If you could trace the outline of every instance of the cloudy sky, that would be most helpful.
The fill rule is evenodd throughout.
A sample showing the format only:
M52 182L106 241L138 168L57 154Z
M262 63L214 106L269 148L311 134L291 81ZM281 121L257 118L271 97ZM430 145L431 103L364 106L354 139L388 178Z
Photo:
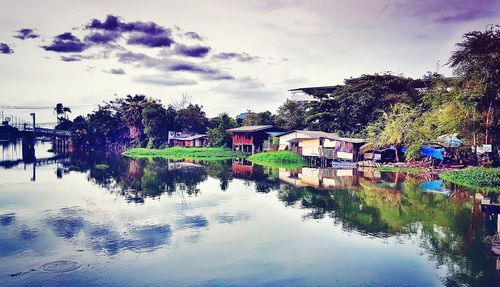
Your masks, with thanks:
M196 103L202 104L209 117L225 111L235 115L248 109L256 111L275 110L288 96L287 90L298 87L341 84L343 79L363 74L389 71L417 78L427 71L436 71L438 60L441 65L439 71L448 75L452 72L444 65L464 32L484 29L487 24L500 22L500 0L365 0L361 1L347 0L316 1L310 0L219 0L215 1L199 0L143 0L139 1L119 0L0 0L0 105L51 105L61 102L74 107L75 113L86 113L100 102L129 94L144 94L161 99L166 105L186 94Z

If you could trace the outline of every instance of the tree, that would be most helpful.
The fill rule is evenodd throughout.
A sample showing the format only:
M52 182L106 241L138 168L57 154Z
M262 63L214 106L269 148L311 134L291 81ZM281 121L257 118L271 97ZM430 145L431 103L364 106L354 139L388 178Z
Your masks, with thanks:
M207 134L211 145L220 147L224 146L229 148L232 144L231 137L227 131L227 129L233 128L237 126L236 120L232 118L226 113L222 113L216 117L211 120L211 124L215 127L208 130Z
M278 108L277 114L275 118L276 125L287 130L296 130L304 129L306 125L305 126L304 118L306 110L303 104L296 101L291 100L287 100L283 105Z
M190 104L185 108L181 109L177 111L177 125L181 130L186 131L191 131L199 133L204 133L207 131L208 121L204 111L202 110L203 106Z
M57 103L54 109L54 111L56 114L57 121L58 125L62 125L60 127L60 129L67 129L68 127L69 126L67 113L71 113L71 109L69 107L65 107L62 103Z
M171 130L174 124L175 119L167 117L167 111L161 104L157 103L151 103L145 107L142 112L142 123L144 127L144 133L148 140L147 148L159 148L164 145L167 141L168 135L168 131Z
M88 144L88 123L84 116L79 116L74 119L74 120L72 125L70 129L71 133L71 142L76 146L80 148L86 148Z
M457 48L453 53L448 64L454 69L454 73L462 77L466 81L474 81L481 85L483 91L477 94L474 99L477 104L477 109L481 113L483 118L484 136L484 144L496 142L499 132L500 134L498 108L500 104L500 25L489 25L484 32L479 31L475 31L467 33L463 36L463 41L456 44Z
M243 122L243 125L249 126L258 125L275 125L275 120L274 122L275 116L269 111L264 111L266 112L254 113L249 113Z
M143 95L136 95L134 96L128 95L124 98L120 98L110 103L112 107L116 110L123 122L128 128L129 132L129 137L131 138L133 146L143 146L146 144L147 140L143 132L144 128L142 121L142 112L145 107L152 103L157 101L149 99Z
M398 103L402 103L410 105L416 105L420 100L418 93L416 89L418 82L406 77L392 75L388 73L386 74L363 75L358 78L353 78L345 80L345 85L339 86L330 94L313 94L317 101L313 101L309 104L305 119L309 128L313 130L322 130L330 132L338 132L345 135L361 135L366 125L377 120L380 115L381 111L389 112L392 106Z

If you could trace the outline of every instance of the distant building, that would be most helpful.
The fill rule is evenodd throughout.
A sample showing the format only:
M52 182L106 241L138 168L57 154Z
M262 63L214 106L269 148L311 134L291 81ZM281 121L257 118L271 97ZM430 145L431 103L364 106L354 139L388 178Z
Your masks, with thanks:
M290 94L290 100L296 101L300 103L307 103L312 101L317 100L313 95L330 95L339 87L337 86L321 86L319 87L306 87L293 89L289 90Z
M172 147L203 147L208 146L208 138L206 134L197 134L196 132L182 131L184 132L173 131L169 131L168 136L168 145Z
M259 126L244 126L227 130L232 136L232 146L233 150L239 151L252 154L260 152L265 151L267 146L266 141L268 142L276 132L281 132L282 130L271 125L261 125Z

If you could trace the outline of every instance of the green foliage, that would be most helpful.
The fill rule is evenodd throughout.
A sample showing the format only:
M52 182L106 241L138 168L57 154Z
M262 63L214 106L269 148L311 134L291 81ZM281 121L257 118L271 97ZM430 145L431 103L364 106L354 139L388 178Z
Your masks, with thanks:
M454 73L462 77L466 82L473 81L482 87L482 93L478 93L474 98L474 101L477 105L477 110L481 113L484 130L484 142L489 143L496 141L499 133L500 133L498 109L500 105L500 25L490 25L483 31L475 31L466 33L463 37L463 41L456 44L457 48L453 53L450 59L450 64L454 69Z
M208 129L207 135L212 146L221 147L230 147L232 142L230 134L226 130L237 126L236 120L230 117L229 117L227 113L223 113L218 116L212 119L211 123L215 128Z
M156 149L136 148L130 149L124 152L123 155L128 157L137 158L157 158L180 159L192 159L215 160L223 159L240 158L245 157L244 153L233 151L227 148L214 147L206 148L192 148L172 147L174 148Z
M362 75L360 78L345 79L345 85L339 86L330 95L320 94L312 95L319 100L309 103L305 119L310 130L321 130L331 132L337 132L347 135L351 135L362 134L366 125L378 119L382 111L388 112L394 104L398 103L413 104L418 101L418 93L414 86L417 83L412 79L388 74Z
M252 155L248 158L251 162L261 165L267 166L289 168L299 168L303 166L305 162L302 156L296 153L289 151L277 151L275 152L270 152L260 153Z
M142 123L144 127L144 134L148 137L148 141L147 148L158 148L162 146L167 140L168 136L168 132L174 128L174 118L169 118L167 114L167 110L160 104L156 103L151 103L143 109L142 114Z
M305 113L306 112L304 104L294 101L290 100L286 100L284 104L278 108L277 114L275 120L276 125L284 129L289 130L299 130L303 129L307 126L304 121Z
M196 104L189 104L188 106L177 111L177 120L176 120L178 128L183 131L191 131L199 133L204 133L207 131L208 121L204 111L201 109L204 107Z
M474 191L492 193L500 193L500 168L484 168L472 167L463 170L451 171L446 172L439 174L439 177L445 180L455 184L463 186Z
M275 116L269 111L264 111L266 112L254 113L249 113L247 117L243 120L243 125L249 126L258 125L274 125L275 123Z
M96 164L95 168L100 170L104 170L109 168L110 167L106 164Z

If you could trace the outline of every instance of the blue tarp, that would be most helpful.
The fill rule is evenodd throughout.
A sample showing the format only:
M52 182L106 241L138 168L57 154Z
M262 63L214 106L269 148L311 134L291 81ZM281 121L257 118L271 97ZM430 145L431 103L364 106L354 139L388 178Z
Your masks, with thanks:
M437 148L425 147L421 147L420 152L422 156L432 157L438 159L443 160L444 158L443 151L445 150L442 148Z

